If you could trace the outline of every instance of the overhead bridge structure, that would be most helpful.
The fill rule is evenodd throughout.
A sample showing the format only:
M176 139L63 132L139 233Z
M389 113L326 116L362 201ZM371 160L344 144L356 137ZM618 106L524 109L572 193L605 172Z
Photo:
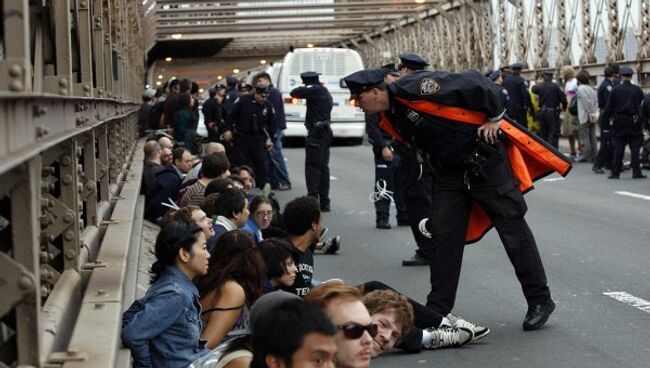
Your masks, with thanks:
M135 297L136 267L142 228L142 199L139 194L142 165L141 141L137 138L136 115L144 86L155 82L152 68L193 58L192 67L215 65L201 82L203 88L218 82L219 67L225 75L232 72L227 66L235 60L275 60L293 47L337 47L358 49L368 67L395 61L400 53L411 52L424 56L436 69L459 70L474 68L484 71L521 60L530 78L536 70L558 70L563 64L587 69L596 77L609 62L636 67L638 82L647 87L650 68L650 4L644 0L465 0L371 1L349 0L224 1L128 0L0 0L0 44L0 367L99 367L128 366L130 355L119 342L121 312Z

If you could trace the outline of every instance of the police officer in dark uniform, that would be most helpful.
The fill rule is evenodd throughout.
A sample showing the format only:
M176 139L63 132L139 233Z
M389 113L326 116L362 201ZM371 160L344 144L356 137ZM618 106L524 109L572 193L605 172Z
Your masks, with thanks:
M406 185L404 192L409 221L416 244L418 248L412 256L402 261L402 266L421 266L428 265L429 261L422 250L427 247L430 240L423 236L418 227L420 221L428 216L428 212L431 204L432 172L430 166L423 164L422 159L418 155L416 151L399 142L395 145L402 154L402 162L400 166L398 175L406 180ZM430 64L418 55L414 54L404 54L399 56L400 62L398 69L403 77L413 72L424 70Z
M254 94L241 95L234 102L232 112L226 122L226 133L231 136L234 131L234 146L241 164L251 165L256 175L256 184L261 189L267 182L266 168L267 164L267 150L272 148L272 138L274 134L272 121L274 112L272 107L267 100L269 88L263 85L257 85Z
M646 178L648 176L642 174L639 155L643 140L643 130L640 116L640 109L644 96L641 87L631 84L631 78L634 72L630 67L620 67L621 83L613 88L609 97L604 113L603 119L606 121L613 117L614 133L614 157L610 176L607 178L614 179L619 179L625 149L625 145L629 145L631 154L631 165L633 173L633 178L638 179Z
M204 122L208 135L208 140L211 142L217 142L219 139L219 128L223 126L222 110L217 101L216 98L217 91L215 87L211 87L208 91L210 97L203 102L202 111L204 118Z
M560 89L558 85L552 81L553 72L548 71L543 73L538 73L536 81L537 83L532 89L532 93L539 95L539 108L538 119L540 123L540 137L557 149L559 146L560 128L561 124L560 117L560 112L567 109L567 98L564 92Z
M511 106L510 99L508 92L503 86L503 73L497 70L491 71L485 75L500 88L502 93L501 95L502 103L507 112L508 111L512 110Z
M592 168L593 173L604 174L603 168L611 169L613 154L613 123L611 119L607 121L603 120L604 112L610 94L615 84L614 78L615 74L615 69L612 65L605 68L604 73L605 78L599 86L597 91L598 105L600 112L600 117L599 121L600 129L600 147Z
M391 229L389 221L391 198L393 199L396 207L397 226L409 225L407 211L403 191L406 186L407 178L403 175L399 175L402 158L400 152L404 151L387 133L382 131L379 125L380 115L374 114L366 115L366 131L369 142L372 146L375 166L375 179L373 187L373 197L376 213L376 229ZM393 81L400 77L394 63L385 65L381 67L387 71L386 82Z
M527 126L527 113L532 107L532 105L526 82L520 75L523 65L522 63L515 63L510 66L511 73L503 82L503 86L508 92L511 103L511 109L507 111L509 116L523 126Z
M290 93L292 98L306 99L306 111L305 124L308 134L305 140L306 155L305 162L305 176L308 195L319 199L321 211L326 212L330 211L330 200L329 196L330 180L329 162L331 141L333 137L330 125L331 121L331 112L333 105L333 100L331 94L319 81L318 72L305 72L300 75L304 85L293 89Z
M529 307L523 326L524 330L538 329L545 323L554 309L544 270L533 235L524 218L526 205L502 143L497 136L505 110L501 103L500 92L493 83L476 71L468 71L461 74L420 71L405 76L387 86L383 81L384 72L376 69L357 72L345 77L346 84L359 101L359 106L367 113L381 112L390 123L395 137L411 145L426 158L435 171L429 220L422 223L422 231L432 237L432 245L425 250L430 260L431 290L427 299L427 306L443 315L450 313L454 304L459 278L466 235L471 228L469 218L473 205L478 204L498 231L521 285ZM559 152L547 148L536 140L532 144L543 153L553 152L553 167L562 167L562 173L566 175L571 165ZM536 137L520 126L511 123L507 126L522 134L529 141ZM464 109L466 114L458 114L458 109Z
M231 116L235 100L239 97L239 92L237 86L238 82L239 82L237 78L233 76L228 76L226 79L226 91L221 103L224 121L233 121ZM224 133L220 137L226 149L227 156L232 165L237 165L242 164L234 149L232 131L228 130L228 126L224 125Z

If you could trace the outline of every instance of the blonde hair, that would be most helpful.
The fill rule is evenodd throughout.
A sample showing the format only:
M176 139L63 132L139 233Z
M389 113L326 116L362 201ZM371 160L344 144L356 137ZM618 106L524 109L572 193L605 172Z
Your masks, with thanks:
M575 78L576 74L575 70L572 66L568 65L566 65L561 68L561 72L565 81L571 80L571 79Z

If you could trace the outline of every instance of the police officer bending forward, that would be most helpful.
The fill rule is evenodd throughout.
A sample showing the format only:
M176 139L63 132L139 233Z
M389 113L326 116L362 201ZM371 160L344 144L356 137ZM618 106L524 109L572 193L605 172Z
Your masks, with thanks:
M382 112L382 124L390 129L395 138L419 149L435 170L430 218L421 222L423 233L432 237L431 245L424 249L430 262L430 276L431 290L427 298L427 306L445 316L453 309L460 273L464 244L476 241L493 225L497 229L520 282L529 307L523 325L524 330L537 330L547 321L555 306L550 294L544 270L533 235L524 218L527 207L521 191L532 188L531 178L542 176L556 170L565 176L570 168L570 163L560 153L537 140L533 134L517 124L501 119L505 111L501 102L500 91L488 78L473 70L461 74L421 71L410 74L387 86L383 81L384 71L374 69L357 72L345 78L351 93L355 95L361 108L367 113ZM542 171L535 164L526 174L515 177L504 144L497 137L500 128L504 131L508 145L518 139L531 141L528 151L519 151L527 159L535 159L536 153L544 152L547 157L554 156L549 161L537 160L536 164L547 165ZM526 168L523 161L512 166ZM516 150L526 144L510 148Z
M306 152L305 167L305 176L308 195L319 199L321 211L326 212L330 211L330 201L329 196L330 178L329 165L330 147L332 139L332 131L330 127L331 112L333 104L333 100L329 91L320 83L317 72L305 72L300 75L304 85L293 89L290 93L292 98L306 99L306 112L305 123L308 133L305 143Z

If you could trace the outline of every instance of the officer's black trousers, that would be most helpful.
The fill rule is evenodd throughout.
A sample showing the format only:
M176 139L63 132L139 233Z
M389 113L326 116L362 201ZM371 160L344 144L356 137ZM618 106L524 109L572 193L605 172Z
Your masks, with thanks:
M611 173L614 176L619 176L622 168L622 163L626 144L629 145L631 154L631 166L633 171L633 175L640 175L642 174L640 166L640 152L643 142L643 133L640 123L634 123L633 119L630 117L628 118L616 118L614 121L615 130L613 142L614 150L614 154Z
M266 135L262 133L261 134L245 135L236 135L235 140L234 147L236 151L237 160L238 164L243 164L251 166L255 173L255 180L257 187L262 188L267 181L266 167L267 163L266 162L267 158L265 145L266 139Z
M389 219L391 199L387 196L380 196L379 193L382 186L385 190L393 192L392 197L394 200L397 212L396 216L398 223L408 223L408 218L404 196L404 190L407 179L398 175L402 161L400 153L393 153L393 160L390 162L384 160L380 152L375 152L374 156L375 166L375 181L372 189L377 195L375 199L376 223L388 223Z
M330 126L318 128L313 128L309 130L308 135L305 140L306 155L305 162L305 176L308 195L315 197L319 199L321 208L325 207L329 207L330 201L329 196L330 178L329 165L330 149L332 138L332 132Z
M524 218L527 207L522 194L515 185L506 160L489 169L487 180L479 185L472 185L470 190L463 187L463 174L446 177L438 175L434 184L432 199L432 206L427 227L432 234L432 245L426 249L430 264L430 273L431 291L427 298L427 306L446 316L453 308L459 279L464 248L464 243L470 210L475 201L485 210L497 231L515 271L529 306L539 304L551 297L544 270L534 237Z
M559 146L560 128L561 124L558 113L555 109L543 108L539 112L538 116L540 123L540 134L541 138L557 149Z
M402 156L402 162L398 170L397 176L407 181L404 191L404 195L408 218L411 229L418 248L416 254L426 259L426 255L420 250L428 245L431 240L423 236L418 227L421 220L428 217L429 211L431 206L432 172L428 164L424 163L420 164L414 151L407 151Z
M513 111L508 111L508 116L510 117L521 125L525 127L529 126L528 125L527 113L523 106L514 106L510 109Z

